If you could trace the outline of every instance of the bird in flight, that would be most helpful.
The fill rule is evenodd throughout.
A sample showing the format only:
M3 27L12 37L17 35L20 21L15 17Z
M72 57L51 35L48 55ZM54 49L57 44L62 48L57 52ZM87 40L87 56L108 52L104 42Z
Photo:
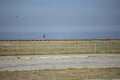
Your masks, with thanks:
M18 18L18 16L15 17Z

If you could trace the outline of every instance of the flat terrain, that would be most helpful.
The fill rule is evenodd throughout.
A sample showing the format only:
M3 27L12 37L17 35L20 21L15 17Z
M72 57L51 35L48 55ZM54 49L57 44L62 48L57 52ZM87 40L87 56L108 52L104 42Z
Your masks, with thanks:
M37 70L21 71L10 71L0 72L0 80L120 80L120 68L115 68L116 67L112 68L84 68L80 69L82 68L78 69L53 69Z
M7 71L22 70L26 70L43 69L55 69L72 68L101 68L116 67L120 67L120 55L118 54L73 54L75 55L71 54L72 55L68 54L69 55L65 54L67 55L37 55L31 56L33 55L29 56L1 56L0 59L0 71Z
M19 40L21 41L0 41L0 80L59 80L89 80L87 79L96 80L119 80L120 78L120 40L77 40L71 41L73 40L63 41L60 40L56 41L43 40L41 41L25 41Z
M45 40L31 41L33 40L27 41L17 40L15 41L0 41L0 55L37 55L44 54L42 55L47 54L80 54L82 53L87 54L85 53L89 54L104 53L108 54L112 53L115 54L119 54L120 52L120 40Z

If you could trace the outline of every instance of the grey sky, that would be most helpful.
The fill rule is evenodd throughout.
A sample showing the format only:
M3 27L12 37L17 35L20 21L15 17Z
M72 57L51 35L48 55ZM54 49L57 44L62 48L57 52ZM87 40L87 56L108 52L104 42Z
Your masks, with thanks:
M120 31L120 0L0 0L0 32L111 32Z

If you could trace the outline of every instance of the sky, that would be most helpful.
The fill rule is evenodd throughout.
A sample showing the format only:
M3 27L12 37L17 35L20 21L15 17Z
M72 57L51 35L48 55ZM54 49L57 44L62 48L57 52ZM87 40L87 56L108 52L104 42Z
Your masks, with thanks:
M95 32L104 33L112 33L116 32L120 34L120 0L0 0L0 32L46 32L44 33L51 32L56 32L63 33L61 32L78 33L91 33Z

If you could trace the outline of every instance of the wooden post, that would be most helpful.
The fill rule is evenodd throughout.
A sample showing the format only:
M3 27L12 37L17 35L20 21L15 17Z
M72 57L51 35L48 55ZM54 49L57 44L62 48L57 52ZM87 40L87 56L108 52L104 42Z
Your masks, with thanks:
M79 48L80 50L79 44L79 40L77 43L78 43L77 47L78 49L77 48L78 51L77 51L79 54Z
M33 51L33 55L35 53L34 48L34 44L32 44Z
M107 50L109 54L110 51L110 46L108 41L107 46Z
M67 52L67 42L66 40L65 49L66 54Z
M19 52L19 44L18 42L16 48L18 54Z
M96 51L97 47L97 44L93 45L95 46L95 53L97 53L97 49Z

